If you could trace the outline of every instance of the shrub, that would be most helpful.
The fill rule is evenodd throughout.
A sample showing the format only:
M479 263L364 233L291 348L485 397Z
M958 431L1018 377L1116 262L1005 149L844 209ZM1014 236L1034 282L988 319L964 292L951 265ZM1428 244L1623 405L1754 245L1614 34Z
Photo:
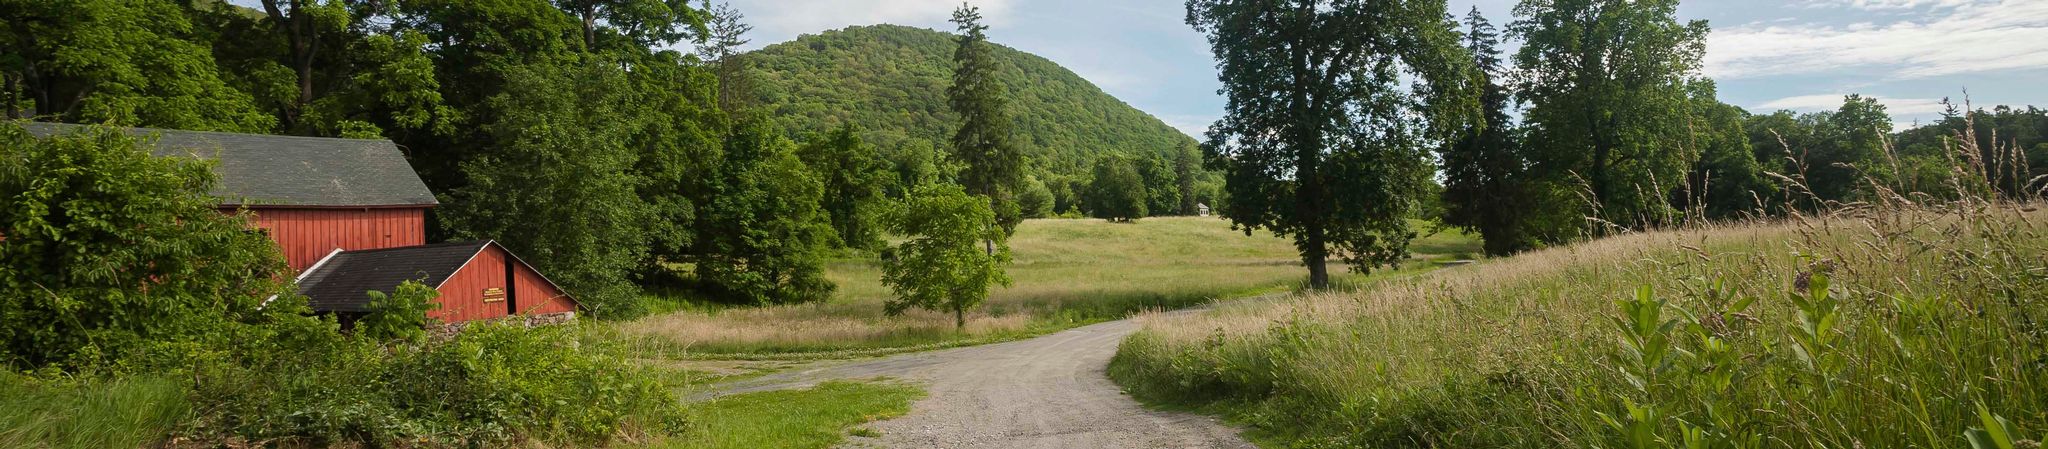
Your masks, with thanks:
M206 163L193 158L156 158L138 145L138 140L113 128L96 127L49 138L33 138L21 126L0 125L0 233L6 240L0 247L0 364L23 370L55 365L72 370L143 354L177 360L180 352L216 343L227 327L266 320L261 305L266 296L285 291L283 258L267 238L246 228L246 216L222 214L208 192L218 181Z
M342 337L318 331L279 336L280 347L251 347L251 358L199 372L200 424L189 437L205 441L274 441L316 445L355 443L373 446L392 441L422 442L440 445L487 445L529 440L567 444L599 444L622 435L671 433L681 430L681 409L664 385L642 371L633 368L613 347L579 344L566 326L532 328L494 323L473 325L446 342L430 344L400 342L386 346L361 335Z
M417 281L406 281L397 286L391 295L378 291L367 292L371 299L368 305L370 312L357 322L354 331L358 336L378 341L421 342L428 336L428 328L436 322L426 314L440 307L436 300L440 292Z

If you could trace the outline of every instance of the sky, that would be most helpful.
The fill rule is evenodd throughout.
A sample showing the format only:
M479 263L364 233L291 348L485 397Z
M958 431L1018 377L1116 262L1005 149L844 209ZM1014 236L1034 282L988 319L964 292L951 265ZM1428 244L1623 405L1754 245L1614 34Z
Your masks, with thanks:
M1703 73L1717 81L1722 101L1759 113L1785 109L1807 112L1838 108L1847 93L1879 98L1901 128L1939 116L1941 99L1969 97L1980 107L2002 104L2048 106L2048 0L1688 0L1680 5L1681 20L1707 19L1712 27ZM1212 57L1204 37L1185 24L1182 0L970 0L982 9L993 41L1039 55L1065 66L1109 93L1197 137L1224 111ZM750 49L832 29L883 22L951 31L947 18L961 0L729 0L754 27ZM1475 6L1498 26L1510 21L1515 0L1449 0L1450 9L1460 16Z

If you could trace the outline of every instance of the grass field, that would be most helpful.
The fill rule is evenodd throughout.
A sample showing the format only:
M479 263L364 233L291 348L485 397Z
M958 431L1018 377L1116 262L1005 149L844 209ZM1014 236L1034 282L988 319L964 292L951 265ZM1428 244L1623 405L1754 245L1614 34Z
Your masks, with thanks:
M852 427L864 423L899 416L908 412L912 402L924 396L923 391L915 387L887 381L859 382L836 382L823 383L811 389L771 391L736 395L691 405L688 430L683 434L649 447L683 449L743 449L766 448L805 449L829 447L843 440L848 433L872 435L872 430Z
M897 317L884 316L881 303L892 294L880 281L880 271L871 260L836 260L826 270L839 289L832 300L818 304L755 308L719 308L673 312L622 324L618 331L672 348L681 348L693 357L853 354L985 342L1021 337L1124 316L1140 310L1181 308L1216 299L1292 289L1307 275L1290 241L1262 233L1249 237L1216 218L1162 217L1125 225L1097 220L1029 220L1022 224L1010 243L1015 263L1008 270L1014 285L996 290L984 307L970 312L965 332L956 332L950 314L916 311ZM1417 262L1406 266L1410 271L1431 265L1424 260L1466 256L1478 248L1476 240L1448 230L1416 241ZM1360 275L1347 275L1338 279L1359 279Z
M1628 235L1453 268L1347 293L1327 293L1224 305L1199 315L1140 317L1145 328L1124 342L1110 369L1113 378L1144 401L1216 412L1251 428L1250 435L1267 447L1597 447L1792 448L1971 447L1964 434L2003 421L2019 434L1980 433L1990 447L2036 447L2048 424L2048 333L2039 320L2048 319L2048 214L1974 205L1950 212L1911 211Z

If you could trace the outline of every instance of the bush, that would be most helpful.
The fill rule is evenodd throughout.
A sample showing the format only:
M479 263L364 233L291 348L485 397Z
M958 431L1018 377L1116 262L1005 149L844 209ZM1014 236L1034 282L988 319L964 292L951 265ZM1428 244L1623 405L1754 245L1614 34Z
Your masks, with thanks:
M224 364L199 372L200 424L189 437L201 441L273 441L315 445L357 443L373 446L392 441L422 442L437 445L487 445L529 440L565 444L601 444L621 435L680 432L682 410L664 385L640 370L630 369L627 360L611 347L580 344L569 327L530 328L493 323L474 325L448 341L435 344L399 343L387 346L360 335L344 337L324 332L317 326L279 336L277 345L260 344L247 349L253 356L236 364Z
M33 138L20 126L0 123L0 219L0 316L0 364L21 370L53 366L75 370L140 355L178 360L183 352L218 343L226 328L268 320L261 306L264 297L286 291L283 258L268 238L245 227L247 216L222 214L208 192L218 181L206 162L188 158L157 158L139 146L137 140L116 129L97 127L50 138Z

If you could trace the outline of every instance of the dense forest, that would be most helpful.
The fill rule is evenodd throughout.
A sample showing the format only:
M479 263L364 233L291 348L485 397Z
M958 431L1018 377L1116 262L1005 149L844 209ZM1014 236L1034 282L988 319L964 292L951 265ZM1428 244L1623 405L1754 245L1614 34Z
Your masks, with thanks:
M869 129L863 138L884 148L944 143L958 123L957 115L947 107L945 91L950 82L956 35L927 29L893 25L856 26L802 37L743 54L753 78L749 79L759 105L795 136L821 132L843 123L854 123ZM1068 175L1085 173L1096 155L1114 151L1171 155L1177 148L1194 145L1194 140L1154 117L1111 96L1074 73L1045 58L996 44L992 55L999 63L997 77L1007 88L1019 143L1034 165L1053 173Z

